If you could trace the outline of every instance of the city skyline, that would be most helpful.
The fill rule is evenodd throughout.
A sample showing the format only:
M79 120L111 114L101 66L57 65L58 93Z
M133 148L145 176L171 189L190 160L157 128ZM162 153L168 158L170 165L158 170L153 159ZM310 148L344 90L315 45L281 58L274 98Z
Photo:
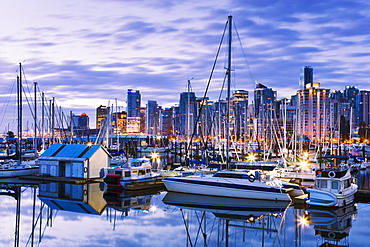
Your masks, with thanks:
M32 3L17 0L2 2L0 29L0 41L4 49L0 57L1 105L6 99L18 72L18 63L22 62L28 82L36 81L49 99L53 96L66 113L72 111L76 114L85 113L93 119L97 107L118 99L120 105L125 105L126 91L131 88L142 93L142 106L152 99L165 108L177 105L180 93L187 91L187 80L191 77L192 89L199 98L203 96L228 14L233 16L238 36L234 36L234 44L238 46L240 37L244 50L233 50L235 61L245 65L234 67L233 90L245 90L252 92L257 82L272 88L278 92L278 98L291 97L299 88L300 67L309 65L315 69L314 78L322 87L341 91L347 86L356 86L361 90L369 90L368 83L370 78L369 49L368 43L370 32L366 27L369 17L370 2L362 1L333 1L287 2L270 0L261 2L225 1L163 1L159 3L128 1L33 1ZM208 96L212 100L217 100L223 78L216 76ZM10 117L5 117L0 126L3 131ZM218 67L224 67L221 62Z

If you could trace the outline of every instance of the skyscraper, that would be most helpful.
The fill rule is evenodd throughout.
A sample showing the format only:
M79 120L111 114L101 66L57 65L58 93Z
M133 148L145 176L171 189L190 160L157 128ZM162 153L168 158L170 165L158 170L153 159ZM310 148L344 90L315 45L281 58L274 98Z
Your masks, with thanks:
M270 120L276 118L275 112L275 108L276 92L262 84L258 83L254 91L254 115L255 113L254 129L256 132L258 139L262 140L262 139L266 140L272 138L273 128L272 124Z
M312 141L324 141L329 135L330 125L329 127L330 120L330 116L329 112L330 108L329 99L330 90L321 88L319 83L311 83L312 87L309 86L305 89L297 91L298 97L298 111L297 115L298 125L298 135L308 137Z
M275 109L274 104L274 103L276 99L276 91L274 91L270 88L268 88L264 85L260 83L259 82L254 90L254 94L255 116L257 118L271 118L275 117L273 113L274 109Z
M370 91L362 90L361 90L357 96L356 104L357 106L358 117L357 121L357 125L360 125L361 122L365 122L368 126L370 123Z
M127 94L127 132L130 134L137 134L141 132L141 117L140 113L141 101L141 95L139 91L137 90L128 89Z
M302 90L306 89L306 85L308 84L312 84L313 82L313 68L309 66L305 66L301 68L300 73L300 79L299 84L300 90Z
M149 100L147 104L146 111L146 134L151 135L159 135L160 133L160 108L157 103L158 102L154 101Z
M164 136L169 136L174 135L174 120L173 122L174 116L174 108L172 107L170 108L166 108L162 110L162 114L161 129L161 135Z
M247 118L248 102L248 91L244 90L236 90L233 95L232 100L233 109L232 114L233 112L234 126L234 134L239 138L244 134L242 133L247 133L247 127L249 126L249 122Z
M197 104L196 97L194 92L184 92L180 94L179 110L180 122L180 135L184 135L189 136L193 134L197 134L198 133L193 133L197 116Z
M103 106L101 105L97 108L96 113L96 128L99 129L101 128L103 122L106 121L108 114L108 110L107 106Z
M83 114L79 115L72 114L72 120L73 128L76 129L85 129L85 130L89 128L89 118L86 113L81 113Z
M140 117L140 113L141 97L140 91L136 90L128 89L127 94L127 117Z

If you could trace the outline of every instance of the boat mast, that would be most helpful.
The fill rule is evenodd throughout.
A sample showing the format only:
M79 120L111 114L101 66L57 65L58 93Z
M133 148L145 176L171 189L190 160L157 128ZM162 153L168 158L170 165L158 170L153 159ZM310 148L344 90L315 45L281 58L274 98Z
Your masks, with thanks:
M37 149L38 144L37 139L37 83L35 80L34 85L34 101L35 99L34 106L34 144L35 158L37 158Z
M21 164L22 160L22 143L21 145L22 139L22 66L20 62L19 65L19 75L17 78L17 89L18 96L17 94L18 112L18 145L17 150L19 158L18 159L18 164Z
M229 28L228 50L228 58L227 77L227 107L226 126L226 166L228 170L229 168L229 148L230 142L229 138L230 118L230 103L231 77L231 53L232 33L232 16L228 16Z

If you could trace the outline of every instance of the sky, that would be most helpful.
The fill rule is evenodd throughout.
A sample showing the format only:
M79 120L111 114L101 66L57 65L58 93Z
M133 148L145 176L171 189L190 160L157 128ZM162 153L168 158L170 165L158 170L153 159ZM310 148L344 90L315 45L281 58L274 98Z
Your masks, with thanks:
M2 0L0 8L0 115L0 132L12 128L15 109L9 102L10 97L15 95L14 86L19 69L19 63L22 63L26 83L31 88L35 80L47 99L55 98L58 105L67 116L71 111L77 115L85 112L90 118L90 127L95 127L95 111L101 105L118 105L120 110L126 110L127 89L140 90L144 107L149 99L155 101L164 108L178 104L181 91L186 93L189 79L191 83L191 89L199 97L207 96L215 102L220 96L226 64L223 44L214 74L212 69L228 16L233 16L232 90L242 89L249 91L251 103L256 82L263 84L277 92L278 98L289 97L297 92L301 66L312 66L314 71L314 82L321 82L321 87L333 90L343 90L347 86L356 86L361 90L369 90L370 52L370 3L366 0L313 0L309 1L243 0L180 0L163 0L159 1L145 0L81 0L77 1L35 0ZM204 94L209 81L211 82L208 93Z

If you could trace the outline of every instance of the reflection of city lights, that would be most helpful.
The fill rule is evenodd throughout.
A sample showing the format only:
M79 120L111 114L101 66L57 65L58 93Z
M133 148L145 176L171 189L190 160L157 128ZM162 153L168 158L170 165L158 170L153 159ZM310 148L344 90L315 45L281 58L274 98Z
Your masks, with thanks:
M153 205L152 204L149 210L152 212L156 212L157 210L157 206Z
M155 159L158 158L158 153L154 152L152 153L151 154L151 158Z

